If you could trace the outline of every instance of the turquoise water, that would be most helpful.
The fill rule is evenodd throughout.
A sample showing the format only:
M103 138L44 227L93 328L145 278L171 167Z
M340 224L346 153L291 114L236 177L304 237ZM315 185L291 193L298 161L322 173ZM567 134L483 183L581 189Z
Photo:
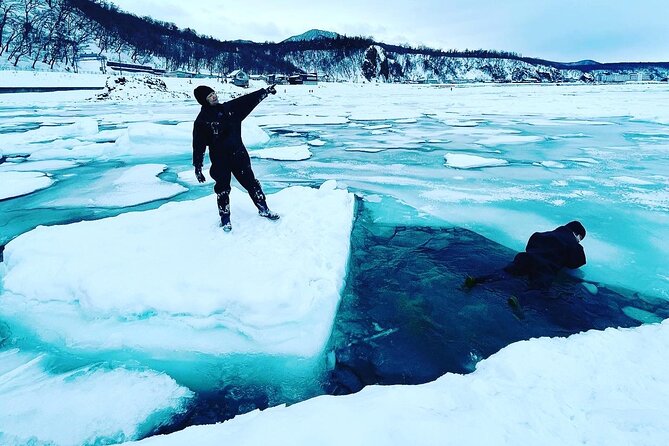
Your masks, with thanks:
M571 120L566 117L482 113L463 117L423 113L413 123L387 119L332 125L294 125L266 130L271 137L268 148L300 144L319 138L327 144L309 147L314 156L305 161L253 160L254 169L268 194L291 185L318 185L331 178L359 196L347 279L330 344L320 357L310 359L265 357L258 355L210 359L197 356L161 359L119 355L110 358L95 352L75 357L35 341L28 327L0 326L0 345L50 353L53 371L68 370L95 362L165 371L198 394L187 413L160 429L164 433L190 425L221 421L254 409L300 401L323 393L346 394L370 384L423 383L448 372L467 373L480 361L512 342L539 336L564 336L591 328L628 327L663 319L669 316L666 266L669 202L665 197L669 183L669 126L625 116ZM169 201L190 200L211 194L211 185L194 185L179 179L178 173L192 169L188 137L160 140L167 147L184 147L181 154L105 159L73 159L80 165L50 173L56 184L35 193L0 201L0 246L35 227L110 217L126 212L153 209ZM578 217L589 231L584 243L589 262L578 277L563 276L547 297L528 294L523 279L506 279L468 289L461 287L465 277L500 270L535 230L547 230ZM122 129L133 123L155 123L170 127L193 118L193 107L176 106L82 104L75 106L0 107L0 117L12 121L0 123L0 135L16 135L48 125L56 127L88 117L98 118L100 131ZM167 165L160 179L181 184L188 190L173 197L125 207L58 207L53 202L91 188L105 172L148 162ZM444 165L446 153L462 153L507 160L509 165L494 168L456 169ZM27 154L58 143L52 140L21 146L20 150L2 145L2 162L23 161ZM526 138L523 143L503 141L504 136ZM74 146L85 143L74 138L64 138ZM280 113L281 103L268 109ZM212 215L217 211L212 196Z

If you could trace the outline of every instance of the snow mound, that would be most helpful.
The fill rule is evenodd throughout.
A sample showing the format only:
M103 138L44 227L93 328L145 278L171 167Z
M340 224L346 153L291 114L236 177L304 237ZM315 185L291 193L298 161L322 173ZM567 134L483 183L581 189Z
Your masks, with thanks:
M116 217L61 226L39 227L16 238L5 246L1 318L33 329L43 341L77 350L132 350L147 354L197 351L206 354L259 353L313 356L321 351L328 339L345 277L353 215L353 195L336 188L334 182L325 182L320 189L290 187L268 197L268 204L282 216L276 223L261 218L247 195L233 188L231 199L233 231L227 234L221 230L214 195L191 201L169 203L155 210L122 214Z
M416 386L371 386L352 396L322 396L287 407L282 406L241 415L223 424L192 427L167 436L149 438L134 444L150 446L242 444L247 445L277 444L306 445L376 444L447 445L565 445L586 444L655 445L664 444L669 436L669 412L666 402L669 397L669 376L665 373L669 346L669 320L657 325L648 325L633 329L608 329L604 331L591 331L566 338L539 338L512 344L479 364L475 372L467 375L447 374L432 383Z
M144 101L151 100L163 100L186 99L191 98L188 94L182 91L170 91L164 81L157 77L151 76L109 76L105 84L105 92L96 95L94 99L100 101L133 101L140 100Z

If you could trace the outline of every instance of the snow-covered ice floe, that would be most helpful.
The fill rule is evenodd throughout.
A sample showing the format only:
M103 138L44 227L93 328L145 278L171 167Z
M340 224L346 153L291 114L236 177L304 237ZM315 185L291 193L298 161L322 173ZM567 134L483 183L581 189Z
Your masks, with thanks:
M191 201L173 202L151 211L126 213L116 217L61 226L39 227L12 240L5 247L2 303L0 316L9 322L27 327L41 340L65 348L87 351L137 351L149 356L154 352L199 352L203 354L258 353L312 356L321 352L329 336L345 277L354 204L353 196L330 180L318 188L290 187L268 197L269 205L282 216L275 222L261 218L247 195L234 188L231 196L233 232L225 234L221 229L214 195Z
M446 162L446 166L462 169L501 166L508 164L508 161L503 159L480 157L480 156L456 153L447 153L444 157Z
M0 200L7 199L24 195L49 187L55 182L43 172L30 172L0 171Z
M164 181L157 176L167 168L162 164L141 164L130 167L111 170L103 174L101 178L85 189L56 200L48 204L56 206L110 207L126 207L172 197L188 190L180 185Z
M669 376L665 372L667 365L666 352L669 348L669 320L659 324L647 325L632 329L593 330L566 338L541 338L515 343L479 363L474 373L463 375L449 373L428 384L413 386L372 386L350 396L322 396L287 407L280 406L239 416L222 424L190 427L174 434L149 438L133 444L145 446L172 446L190 444L205 446L225 444L246 445L278 444L307 445L377 444L446 445L571 445L580 444L661 445L669 438L669 418L665 403L669 397Z
M43 444L62 446L78 446L84 444L108 444L142 438L161 425L166 423L177 413L185 411L187 403L193 395L191 391L179 385L167 375L149 370L134 371L126 368L112 368L98 364L63 372L50 372L49 357L43 354L21 352L17 348L0 352L0 444L8 446Z

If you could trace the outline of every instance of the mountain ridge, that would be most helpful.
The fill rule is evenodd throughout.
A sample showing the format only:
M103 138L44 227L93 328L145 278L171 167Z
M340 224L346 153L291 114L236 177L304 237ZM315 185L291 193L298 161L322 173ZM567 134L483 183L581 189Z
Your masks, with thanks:
M19 9L7 10L10 19L2 19L4 4L0 4L0 19L7 35L0 50L0 64L4 57L11 66L26 65L78 71L83 56L102 61L106 60L145 66L166 72L199 73L220 76L240 68L252 74L293 73L317 72L321 79L335 81L376 82L570 82L660 80L669 79L669 62L601 64L592 60L564 63L522 56L516 53L490 50L444 50L388 44L365 37L351 37L323 30L313 29L279 42L221 41L209 36L204 36L189 28L179 29L176 25L130 14L102 0L29 0L35 7L27 14L18 14Z

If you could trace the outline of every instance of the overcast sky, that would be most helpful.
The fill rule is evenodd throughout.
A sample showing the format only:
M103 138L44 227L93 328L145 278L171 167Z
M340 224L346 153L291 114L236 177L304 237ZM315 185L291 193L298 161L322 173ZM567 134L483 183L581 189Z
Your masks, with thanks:
M328 0L281 1L259 0L252 1L192 0L112 0L120 9L138 15L174 23L181 28L192 28L200 35L209 35L222 40L246 39L261 42L267 41L278 42L313 28L322 29L352 36L369 36L386 43L420 45L444 49L490 49L516 52L526 56L565 62L592 59L601 62L634 61L669 61L669 0L400 0Z

